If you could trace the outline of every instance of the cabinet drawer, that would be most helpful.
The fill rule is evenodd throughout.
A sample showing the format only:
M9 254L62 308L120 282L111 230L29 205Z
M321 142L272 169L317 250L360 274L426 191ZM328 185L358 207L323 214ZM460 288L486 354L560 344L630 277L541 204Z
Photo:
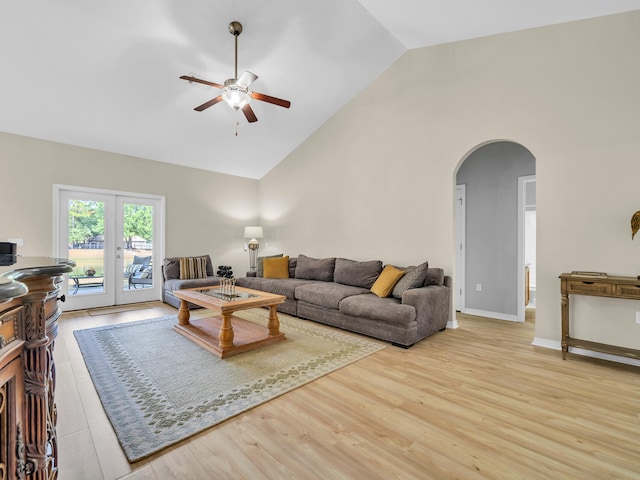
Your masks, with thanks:
M0 349L10 344L18 338L18 324L23 307L19 307L0 314Z
M640 285L624 284L617 284L616 287L616 295L618 296L630 298L636 298L640 299Z
M58 302L57 298L58 290L50 293L44 303L45 319L47 321L51 319L55 315L58 313Z
M567 282L567 287L568 293L578 294L582 293L590 295L611 295L613 292L613 284L594 281L584 281L572 280Z

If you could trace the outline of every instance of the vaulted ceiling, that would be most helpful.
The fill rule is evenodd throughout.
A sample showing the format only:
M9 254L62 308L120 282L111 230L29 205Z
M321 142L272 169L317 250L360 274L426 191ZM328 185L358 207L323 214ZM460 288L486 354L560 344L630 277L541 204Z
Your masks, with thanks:
M307 1L293 0L192 0L186 3L168 0L113 0L102 2L79 0L33 0L0 2L0 131L1 131L251 178L261 178L407 50L511 31L640 9L640 0L340 0ZM232 20L240 21L245 29L239 38L238 72L249 70L259 76L250 90L292 101L290 110L254 100L251 104L259 122L252 123L223 103L197 113L193 108L220 94L218 89L179 80L180 75L191 75L218 83L234 76L234 38L227 29Z

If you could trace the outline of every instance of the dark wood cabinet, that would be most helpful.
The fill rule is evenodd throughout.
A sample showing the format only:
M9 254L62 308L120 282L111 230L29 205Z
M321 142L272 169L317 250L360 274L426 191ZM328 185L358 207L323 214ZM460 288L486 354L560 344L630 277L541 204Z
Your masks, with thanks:
M20 339L17 331L22 319L22 308L16 300L4 306L0 305L0 330L0 472L0 479L22 478L25 466L24 461L24 443L22 435L23 418L24 382L22 359L24 341Z
M0 443L0 480L20 479L37 480L52 480L58 478L55 390L55 367L53 353L58 326L57 322L61 312L58 306L58 296L64 273L71 271L72 263L51 259L22 259L13 269L0 274L0 429L2 436Z

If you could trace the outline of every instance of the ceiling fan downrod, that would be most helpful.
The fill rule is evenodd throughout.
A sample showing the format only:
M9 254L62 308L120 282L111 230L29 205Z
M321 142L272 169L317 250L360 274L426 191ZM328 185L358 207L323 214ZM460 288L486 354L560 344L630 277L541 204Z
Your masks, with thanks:
M241 33L243 28L241 22L234 21L229 24L229 31L235 38L235 79L238 80L238 38Z

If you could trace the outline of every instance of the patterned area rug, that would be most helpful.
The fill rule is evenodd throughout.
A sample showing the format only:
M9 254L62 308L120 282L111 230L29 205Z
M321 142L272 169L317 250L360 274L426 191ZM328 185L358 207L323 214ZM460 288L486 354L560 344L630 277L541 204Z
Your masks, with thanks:
M133 463L210 427L382 349L385 345L365 338L340 332L283 314L279 314L281 329L288 340L222 360L171 329L177 321L175 316L75 331L75 335L97 392L128 460ZM267 326L268 309L255 309L236 313L240 317Z

